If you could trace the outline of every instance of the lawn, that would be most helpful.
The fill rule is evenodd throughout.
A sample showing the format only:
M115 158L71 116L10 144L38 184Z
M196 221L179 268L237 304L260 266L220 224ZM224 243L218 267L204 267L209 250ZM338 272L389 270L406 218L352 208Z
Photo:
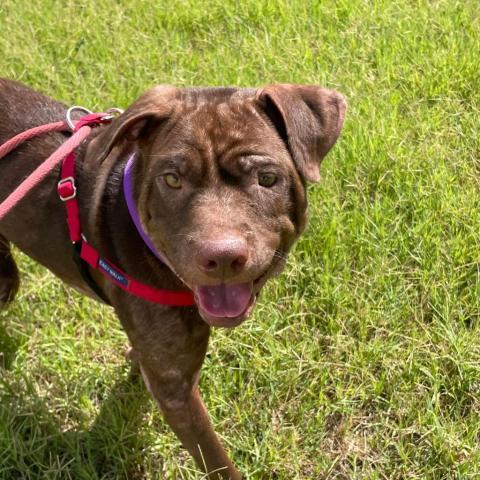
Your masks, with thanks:
M285 274L268 285L253 317L238 329L214 331L200 386L216 427L246 479L480 479L480 13L478 0L321 1L234 0L148 2L144 0L2 0L0 4L0 76L14 78L68 103L95 108L126 106L151 84L257 86L273 82L313 83L340 90L348 98L349 108L343 135L322 166L322 183L309 187L311 225L292 253ZM111 310L81 297L17 251L23 283L16 302L0 313L0 480L197 479L203 478L167 426L140 381L129 381L129 367L123 356L127 340Z

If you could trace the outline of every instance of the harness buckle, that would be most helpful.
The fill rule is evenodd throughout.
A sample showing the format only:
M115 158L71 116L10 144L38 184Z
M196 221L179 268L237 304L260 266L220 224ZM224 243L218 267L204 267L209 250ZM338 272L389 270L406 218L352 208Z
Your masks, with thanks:
M58 182L57 187L57 192L61 201L64 202L71 200L76 197L77 191L74 178L70 176L70 177L63 178Z

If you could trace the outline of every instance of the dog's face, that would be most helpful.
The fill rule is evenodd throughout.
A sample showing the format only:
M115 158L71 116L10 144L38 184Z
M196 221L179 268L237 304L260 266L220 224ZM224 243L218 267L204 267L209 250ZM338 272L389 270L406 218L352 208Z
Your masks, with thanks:
M143 227L176 274L193 290L200 313L206 322L213 326L235 326L242 322L252 311L257 296L264 283L283 268L288 251L305 227L306 219L305 180L317 181L320 161L336 141L343 123L345 104L342 96L336 92L311 86L273 85L260 90L232 89L178 89L171 87L158 87L141 96L96 142L106 155L115 143L123 142L121 150L133 151L137 157L135 173L136 197Z

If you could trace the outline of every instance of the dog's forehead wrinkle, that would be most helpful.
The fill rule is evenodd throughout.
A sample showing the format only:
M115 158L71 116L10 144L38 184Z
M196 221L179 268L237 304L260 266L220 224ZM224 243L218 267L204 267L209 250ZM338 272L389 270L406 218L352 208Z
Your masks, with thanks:
M269 135L268 128L251 101L242 100L233 101L229 98L225 99L206 101L193 95L194 101L185 104L177 114L175 127L170 129L171 136L175 137L171 141L177 149L181 147L182 142L185 150L193 150L199 153L205 163L205 167L211 174L217 168L215 164L226 156L226 160L242 152L257 151L261 152L270 142L264 140Z

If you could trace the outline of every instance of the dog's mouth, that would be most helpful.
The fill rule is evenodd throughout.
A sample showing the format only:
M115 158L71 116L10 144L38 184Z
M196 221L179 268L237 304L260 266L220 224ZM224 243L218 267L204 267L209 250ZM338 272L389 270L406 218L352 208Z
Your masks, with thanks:
M246 319L253 309L255 302L255 296L253 292L253 282L230 284L221 283L213 286L201 286L194 288L194 293L199 311L204 320L211 326L224 327L233 327L238 325Z
M252 282L236 283L227 284L223 283L211 286L198 286L193 288L196 302L200 313L202 317L210 326L231 328L240 325L253 311L259 291L268 278L271 268L268 268L265 272Z
M214 327L221 327L232 328L241 324L252 312L256 302L257 297L261 288L268 279L271 271L276 262L273 262L258 278L251 282L237 283L221 283L216 285L206 286L195 286L190 282L186 281L173 266L168 257L165 262L174 273L187 287L193 291L196 304L202 317L207 324Z
M167 258L167 264L180 280L193 292L200 315L207 324L213 327L219 327L232 328L237 326L244 322L250 315L255 307L256 301L261 289L268 280L280 273L286 261L286 254L279 250L275 250L272 256L271 262L268 266L255 280L241 283L228 283L224 282L213 285L199 285L187 280L182 276L178 272Z

